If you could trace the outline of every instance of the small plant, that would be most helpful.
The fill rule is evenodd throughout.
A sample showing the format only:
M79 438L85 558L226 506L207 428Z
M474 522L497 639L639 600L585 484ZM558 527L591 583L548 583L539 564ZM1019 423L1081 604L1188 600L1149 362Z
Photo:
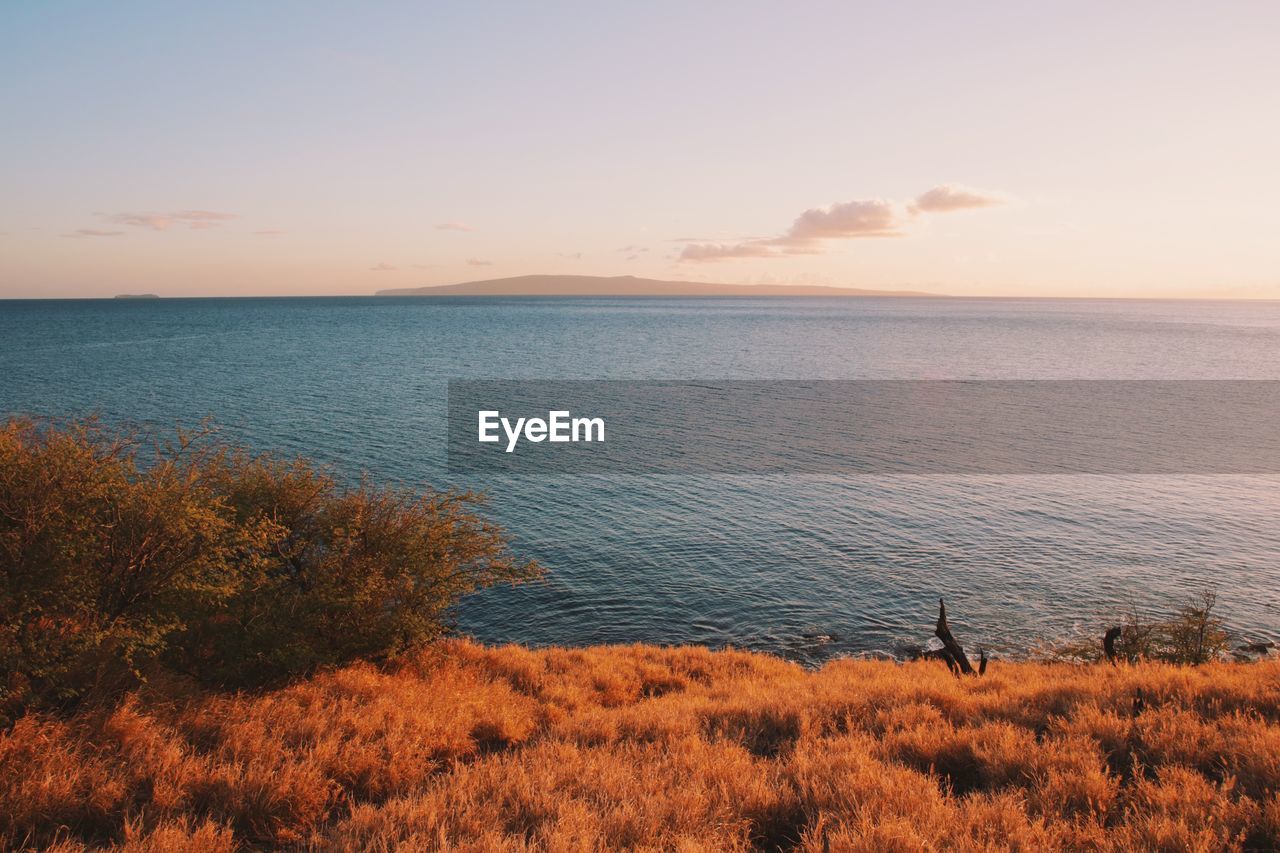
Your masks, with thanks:
M1165 624L1164 631L1165 653L1163 659L1178 663L1204 664L1226 652L1229 638L1220 619L1213 612L1217 602L1217 593L1206 589L1198 598L1187 603L1180 609L1177 617Z
M1230 636L1215 611L1218 595L1212 590L1204 590L1197 596L1186 601L1172 618L1161 620L1144 615L1135 604L1130 604L1119 624L1106 633L1114 655L1112 660L1133 663L1148 661L1196 665L1216 660L1228 651ZM1104 658L1104 645L1099 642L1100 638L1090 635L1049 648L1047 657L1096 662Z

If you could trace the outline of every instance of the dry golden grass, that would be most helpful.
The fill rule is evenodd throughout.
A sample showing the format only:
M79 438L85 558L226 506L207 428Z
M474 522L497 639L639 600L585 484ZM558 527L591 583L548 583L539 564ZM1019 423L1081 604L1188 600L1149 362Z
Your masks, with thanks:
M114 708L65 718L28 715L0 739L0 846L206 851L285 846L324 849L592 850L618 847L668 851L763 849L838 850L1002 849L1211 850L1280 847L1280 662L1179 667L996 663L983 679L956 679L940 663L837 662L811 673L772 657L692 648L614 647L536 651L455 641L439 645L392 669L359 664L266 694L212 695L155 684Z

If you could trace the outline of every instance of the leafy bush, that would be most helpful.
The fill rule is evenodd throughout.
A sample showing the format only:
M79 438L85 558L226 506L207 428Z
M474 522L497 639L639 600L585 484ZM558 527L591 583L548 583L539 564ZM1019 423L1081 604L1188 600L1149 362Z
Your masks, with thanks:
M441 634L456 598L475 589L537 577L538 565L514 559L500 530L474 513L479 495L431 491L421 495L372 486L345 487L306 461L256 456L225 446L208 430L178 434L174 442L151 446L86 421L61 425L14 418L0 426L0 672L0 719L29 704L48 705L72 701L92 690L113 690L133 682L151 667L166 666L218 685L252 685L350 660L386 656Z

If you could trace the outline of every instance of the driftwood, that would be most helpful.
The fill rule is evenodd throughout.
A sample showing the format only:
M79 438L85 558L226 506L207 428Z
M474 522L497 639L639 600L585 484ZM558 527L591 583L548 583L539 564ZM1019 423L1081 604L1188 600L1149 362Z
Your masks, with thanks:
M938 654L947 664L949 669L956 674L975 675L985 673L986 663L985 652L981 654L979 671L975 671L964 651L962 646L956 641L950 630L947 621L944 601L940 598L939 607L939 614L935 629L935 634L942 643L943 647Z
M1113 666L1117 664L1117 653L1115 645L1122 633L1121 627L1112 627L1104 634L1103 645L1106 660L1112 664Z

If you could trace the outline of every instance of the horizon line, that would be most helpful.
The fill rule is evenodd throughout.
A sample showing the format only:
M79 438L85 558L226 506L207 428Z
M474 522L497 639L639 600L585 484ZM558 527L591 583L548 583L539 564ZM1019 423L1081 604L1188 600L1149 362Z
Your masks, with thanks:
M455 300L507 299L550 300L586 299L657 299L676 300L693 299L716 300L753 299L841 299L907 299L915 301L933 299L958 300L1114 301L1243 302L1280 302L1280 297L1227 296L1095 296L1039 294L955 294L935 293L915 294L905 291L901 294L881 293L862 295L767 294L763 295L710 294L697 295L633 294L439 294L433 298ZM208 299L283 299L416 298L425 294L402 293L352 292L325 294L268 293L258 294L195 294L167 296L160 294L140 298L126 295L90 296L0 296L0 302L39 301L84 301L145 302ZM451 285L433 285L424 287L447 287ZM771 287L786 287L792 285L767 285Z

